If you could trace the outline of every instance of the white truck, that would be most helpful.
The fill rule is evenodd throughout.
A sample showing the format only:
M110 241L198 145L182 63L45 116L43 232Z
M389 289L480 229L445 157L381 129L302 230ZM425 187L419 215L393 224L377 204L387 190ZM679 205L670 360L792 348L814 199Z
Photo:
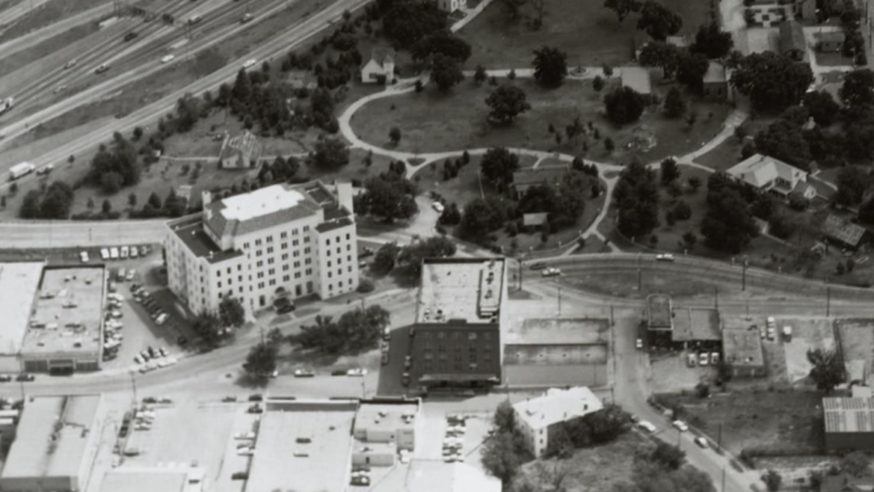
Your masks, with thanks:
M34 171L35 167L33 163L27 162L22 162L11 167L9 171L9 175L10 181L16 180Z
M12 109L12 108L14 104L14 98L10 97L8 97L0 103L0 115Z

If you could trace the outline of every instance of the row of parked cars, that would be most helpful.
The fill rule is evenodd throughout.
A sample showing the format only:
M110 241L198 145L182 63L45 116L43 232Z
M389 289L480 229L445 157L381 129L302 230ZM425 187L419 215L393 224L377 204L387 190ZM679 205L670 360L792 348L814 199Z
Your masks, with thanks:
M698 353L694 352L687 353L687 364L689 367L713 365L714 366L718 364L720 360L720 356L719 352L702 352Z
M158 326L164 325L169 320L169 316L154 299L149 292L144 289L140 284L135 283L130 285L130 290L133 296L134 300L141 304Z
M447 425L443 441L442 452L443 460L448 463L459 462L464 462L465 458L463 452L466 428L466 421L463 417L457 416L447 416Z
M148 245L144 245L140 246L131 246L111 247L101 248L100 253L101 259L105 261L132 258L135 258L148 255L151 250ZM80 256L83 262L87 262L88 255L87 251L81 251Z

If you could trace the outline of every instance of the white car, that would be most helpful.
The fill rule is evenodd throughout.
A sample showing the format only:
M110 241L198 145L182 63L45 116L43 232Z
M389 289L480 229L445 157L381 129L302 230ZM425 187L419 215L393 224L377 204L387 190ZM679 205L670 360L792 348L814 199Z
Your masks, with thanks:
M707 449L709 446L707 439L701 436L699 436L694 439L695 444L696 443L699 447Z
M110 258L110 254L108 249L106 248L101 248L100 253L101 259L104 260L104 261L109 259Z
M161 63L167 63L171 61L175 58L175 55L171 54L168 54L161 58Z
M684 421L680 420L676 420L672 422L672 425L681 432L685 432L688 431L688 426Z
M562 271L558 268L552 267L548 267L543 270L542 269L541 275L544 277L560 276Z
M87 251L81 251L79 254L80 258L81 263L88 263L90 259Z
M68 69L71 68L77 64L77 59L71 59L64 65L64 69Z
M674 260L674 256L671 254L659 254L657 255L656 256L656 261L671 262L675 261Z
M243 65L243 69L247 69L253 66L257 63L257 60L253 58L246 60Z
M635 345L637 349L642 349L643 347L643 342L642 338L638 337L636 340Z
M656 431L656 427L651 423L647 421L643 420L640 420L637 424L638 426L648 432L653 433Z
M136 273L135 269L131 269L126 272L125 277L124 277L126 281L130 281L134 280Z
M110 258L114 260L119 258L119 251L117 247L113 247L109 249L110 253Z
M363 368L354 368L348 370L347 373L348 376L358 377L362 377L366 375L367 374L367 370Z
M437 213L441 213L444 211L444 207L442 203L436 201L432 203L432 207Z

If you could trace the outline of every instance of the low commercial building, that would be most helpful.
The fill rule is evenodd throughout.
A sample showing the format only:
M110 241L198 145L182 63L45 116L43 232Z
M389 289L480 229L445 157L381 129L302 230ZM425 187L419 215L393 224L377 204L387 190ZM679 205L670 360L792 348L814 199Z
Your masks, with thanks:
M30 321L30 316L36 293L40 284L44 262L12 262L0 264L0 310L5 320L3 328L0 332L0 372L7 373L19 372L21 368L20 356L21 346Z
M69 374L76 371L94 371L100 369L102 357L105 286L106 273L103 266L59 268L48 267L44 269L28 326L23 339L21 350L21 359L25 372L47 372L55 374Z
M540 387L585 385L598 386L608 383L608 371L610 328L609 320L601 318L525 318L523 301L515 301L508 306L509 313L507 325L502 334L503 358L503 380L510 387Z
M158 467L136 466L125 466L113 469L105 474L100 487L100 492L205 492L204 480L205 470L198 466L182 466L162 466Z
M874 398L850 397L824 397L822 407L823 405L826 450L835 451L874 450Z
M425 259L422 265L421 282L417 302L415 323L411 329L412 336L411 345L412 366L409 373L411 389L424 392L439 388L486 388L501 381L500 328L504 314L503 303L507 296L506 263L503 258L444 258L440 259Z
M690 349L712 351L720 351L722 344L722 337L719 312L715 309L682 307L673 309L673 328L671 336L673 347L680 349Z
M105 409L101 395L77 395L73 396L44 396L28 397L25 402L18 428L18 437L12 444L0 475L0 490L14 492L78 492L84 490L89 481L93 463L100 445Z
M654 346L669 347L672 343L673 322L671 297L665 294L658 293L647 296L646 301L643 323L646 329L649 346Z
M219 159L220 168L227 169L239 168L246 169L256 167L259 163L263 148L257 137L246 129L243 133L232 137L226 134L221 147Z
M359 276L356 250L357 238L353 209L351 184L341 183L328 187L317 180L299 185L278 184L212 202L210 194L205 195L202 215L168 221L168 234L165 241L169 288L195 313L218 313L220 303L224 297L234 297L250 312L267 307L280 297L298 298L314 294L325 299L353 292L358 288Z
M603 408L601 401L586 387L575 387L563 390L555 388L551 388L542 396L519 402L513 405L516 424L524 437L527 445L535 457L541 457L548 450L550 429L555 425L588 415Z
M813 34L816 41L816 50L822 52L839 52L842 48L845 38L845 33L842 31L830 31L826 32Z
M414 451L416 444L416 435L421 436L424 423L421 413L421 402L417 399L403 399L381 398L360 401L353 428L354 441L352 456L352 466L394 466L400 450Z
M756 329L725 329L722 334L722 341L724 361L729 368L731 373L734 377L761 377L766 374L766 370L760 332Z
M353 429L358 401L329 401L281 400L277 399L265 401L265 410L261 418L254 453L245 487L245 492L258 492L293 489L297 492L333 492L346 491L349 487L353 444Z

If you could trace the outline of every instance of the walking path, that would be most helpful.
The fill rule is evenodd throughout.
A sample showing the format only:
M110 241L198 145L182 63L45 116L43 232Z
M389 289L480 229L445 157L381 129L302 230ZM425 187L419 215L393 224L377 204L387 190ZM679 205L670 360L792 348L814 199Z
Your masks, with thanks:
M362 97L348 106L338 118L340 132L353 148L357 148L393 159L407 162L406 172L409 179L432 162L458 157L465 151L470 155L481 155L486 153L490 148L463 149L440 152L417 153L389 149L363 141L355 132L351 125L351 120L355 113L368 103L378 99L397 96L413 92L417 81L427 84L428 76L424 75L417 77L402 79L382 91ZM749 115L742 103L741 108L733 110L726 119L720 132L696 150L677 158L678 163L709 172L715 172L712 168L694 162L697 158L709 152L734 135L735 128L743 123ZM618 177L606 178L604 172L611 171L617 172L622 170L624 166L585 159L589 163L595 165L606 187L606 198L602 209L587 229L580 234L579 238L587 239L593 236L606 243L611 251L618 251L617 247L608 241L597 228L606 217L609 211L614 187ZM535 168L546 158L571 163L576 156L559 152L551 152L522 148L509 147L507 150L520 155L535 157ZM488 70L488 76L504 77L513 70L518 78L533 77L533 68ZM580 80L604 75L601 67L583 67L573 78ZM577 241L573 241L559 254L563 256L572 254L578 247ZM646 164L650 169L658 169L660 160ZM468 72L466 76L472 76L473 72ZM410 162L418 162L415 166Z

